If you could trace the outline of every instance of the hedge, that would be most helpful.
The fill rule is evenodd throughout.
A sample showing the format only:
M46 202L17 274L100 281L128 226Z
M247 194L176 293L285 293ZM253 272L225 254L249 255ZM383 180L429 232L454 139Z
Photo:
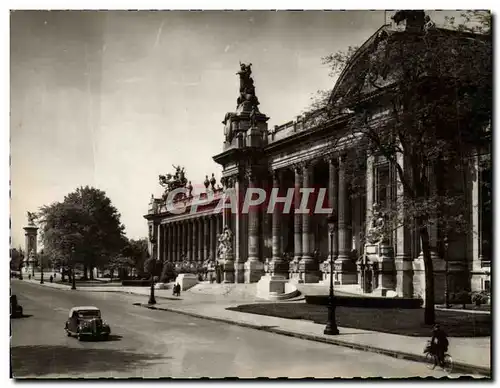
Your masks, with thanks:
M133 286L142 287L151 286L151 280L123 280L122 282L122 286Z
M352 296L354 297L346 296L334 296L335 306L354 307L377 308L392 308L415 309L421 308L423 304L422 299L404 298L393 298ZM307 295L305 296L307 304L322 305L329 305L329 295Z

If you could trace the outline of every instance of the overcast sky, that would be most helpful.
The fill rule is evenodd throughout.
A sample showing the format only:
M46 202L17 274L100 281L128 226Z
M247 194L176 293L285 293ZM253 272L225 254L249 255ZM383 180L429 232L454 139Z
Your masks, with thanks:
M18 11L11 14L11 213L13 246L24 245L23 228L26 223L26 211L37 211L40 206L63 200L64 196L78 187L88 185L104 190L120 213L129 238L138 238L147 236L145 215L151 194L160 195L162 191L157 175L172 172L172 164L183 165L193 185L202 183L206 174L214 172L219 179L221 168L213 162L212 156L222 151L224 114L237 106L239 61L251 63L261 111L270 117L269 126L280 125L292 119L306 107L315 91L334 86L326 67L321 64L321 57L353 45L360 45L384 23L384 11L236 12L207 11L203 12L140 12ZM439 23L443 22L444 13L430 12L431 16Z

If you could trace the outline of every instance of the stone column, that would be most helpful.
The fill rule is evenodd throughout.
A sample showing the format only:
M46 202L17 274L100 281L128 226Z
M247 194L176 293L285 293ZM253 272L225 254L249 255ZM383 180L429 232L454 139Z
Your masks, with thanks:
M175 240L177 248L176 247L177 261L182 261L182 243L181 245L182 239L182 226L183 222L182 221L177 223L176 230L177 235Z
M163 261L162 254L163 250L162 247L163 241L162 226L163 225L159 224L157 226L157 243L156 247L157 251L157 256L156 256L158 261L161 262Z
M316 283L319 279L319 275L318 264L313 256L314 247L313 243L311 225L312 217L311 210L309 212L302 214L302 257L299 266L300 279L305 283ZM312 181L312 164L308 162L302 165L303 185L301 186L305 189L311 187ZM311 199L312 195L309 195L309 203L304 205L306 208L311 209Z
M189 261L193 260L193 224L192 220L188 220L184 221L184 232L185 230L184 241L185 245L184 246L184 251L186 254L186 260Z
M202 218L198 218L197 220L198 226L198 239L197 237L198 243L198 262L203 262L204 260L204 255L203 257L204 251L204 223Z
M252 283L258 281L263 274L264 266L259 257L259 240L260 208L261 207L258 206L249 208L248 221L248 258L245 264L245 283ZM247 172L247 176L249 184L249 188L257 188L257 178L255 171L249 170Z
M169 261L173 262L175 261L174 252L175 242L173 236L173 224L171 223L168 224L169 238Z
M207 260L209 256L209 246L210 242L209 235L209 219L208 217L202 217L204 235L203 242L203 249L204 247L203 254L203 261Z
M235 241L234 268L235 283L244 283L245 279L244 275L245 271L245 263L248 257L248 253L247 244L248 240L247 225L247 215L240 211L245 195L247 185L244 172L240 170L235 185L236 194L238 199L238 212L235 219L235 233L234 237Z
M198 252L197 248L198 230L197 220L193 219L191 223L192 233L192 256L190 260L191 261L197 261Z
M327 161L329 168L328 200L329 206L332 210L334 216L337 217L338 213L338 180L337 161L335 157L328 157ZM323 264L323 281L329 281L330 265L329 259L335 261L338 256L338 225L336 221L334 228L333 243L328 231L325 231L328 237L328 257ZM326 215L327 218L330 215Z
M302 186L302 170L300 166L295 166L294 169L295 176L294 189L295 191L294 198L294 255L293 262L290 269L290 278L299 281L298 265L301 259L302 255L302 215L296 211L300 206L301 197L300 190Z
M168 224L164 224L162 225L163 229L164 242L163 251L163 261L166 262L168 261L168 251L170 247L170 244L168 238Z
M213 216L213 215L209 217L210 223L210 254L213 260L217 259L216 255L217 251L217 240L216 219L217 215Z
M33 224L35 223L30 222L29 225L23 228L25 231L25 268L26 272L31 274L34 278L34 270L36 265L37 249L37 233L38 227Z
M172 241L172 243L170 249L170 261L175 262L177 261L177 249L178 251L179 247L177 244L177 226L175 222L170 224L170 241Z
M343 154L338 159L338 178L339 182L338 201L338 230L339 248L338 257L335 263L335 270L338 275L338 281L342 284L357 284L357 277L356 264L350 259L350 248L352 244L350 222L348 190L346 174L346 160L347 156Z
M283 259L282 240L281 216L282 212L280 206L276 203L273 211L272 220L272 259L269 266L269 272L271 276L278 275L288 277L288 263ZM276 170L272 172L273 178L273 190L278 190L278 196L282 196L279 189L281 183L281 171Z
M223 222L222 217L222 213L215 215L216 231L216 240L217 242L220 235L222 232L222 226ZM217 258L218 260L218 257Z
M472 263L471 286L471 290L479 291L483 289L483 285L481 279L489 280L489 277L485 276L485 269L490 269L490 266L482 268L483 255L482 254L482 235L481 198L481 188L482 184L481 179L481 171L480 158L477 154L473 159L474 167L474 174L472 174L471 195L471 205L470 209L471 213L472 233Z

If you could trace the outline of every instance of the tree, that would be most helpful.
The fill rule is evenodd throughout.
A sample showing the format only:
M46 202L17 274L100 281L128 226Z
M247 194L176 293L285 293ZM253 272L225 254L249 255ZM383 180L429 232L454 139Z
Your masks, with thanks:
M152 278L155 276L159 276L161 272L161 263L160 263L156 260L154 258L150 257L151 258L147 258L144 264L144 271Z
M414 222L419 234L425 267L425 324L431 324L435 322L434 301L434 273L429 240L429 227L437 222L446 236L456 240L471 229L464 211L469 210L466 188L466 175L471 166L471 158L489 148L491 141L490 125L492 112L492 59L491 15L487 14L478 19L483 28L478 29L482 34L473 33L463 25L453 30L435 28L432 24L411 25L412 20L424 20L423 11L400 11L394 16L395 20L407 20L406 31L394 31L384 27L360 48L337 53L323 59L329 65L334 76L340 75L335 87L327 97L322 93L305 116L309 126L326 126L336 117L343 116L348 123L341 136L363 147L355 147L354 164L366 159L366 154L384 158L394 171L403 194L397 201L396 206L385 210L395 228ZM438 176L436 190L429 182L429 170L433 166ZM444 176L457 176L446 187L442 185Z
M21 247L17 248L11 248L10 253L11 260L10 261L10 269L14 271L22 271L24 256L24 252Z
M118 276L122 281L128 271L128 270L135 262L129 257L120 254L110 259L110 260L106 267L110 270L111 276L112 277L115 270L118 272Z
M103 191L88 186L79 188L65 197L63 202L54 203L41 208L39 214L39 221L41 225L41 236L46 253L60 266L73 268L77 264L83 265L86 278L88 268L93 278L93 268L99 265L103 265L120 252L126 242L123 235L124 228L120 221L120 215L107 197Z
M134 267L140 276L144 271L144 264L148 256L148 243L147 238L143 238L138 240L130 239L128 242L123 252L123 254L131 259L133 263L133 267Z

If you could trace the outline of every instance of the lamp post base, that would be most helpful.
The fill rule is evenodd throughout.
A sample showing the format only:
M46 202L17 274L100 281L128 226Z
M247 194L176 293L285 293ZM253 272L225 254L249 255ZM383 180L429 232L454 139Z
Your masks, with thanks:
M152 283L151 288L149 300L148 299L148 304L151 305L156 304L156 302L154 294L154 283Z
M330 326L327 324L326 328L324 330L324 334L327 335L338 335L340 334L338 328L335 326Z
M324 332L325 335L338 335L339 331L336 322L334 311L334 309L332 305L329 306L328 315L328 319Z

